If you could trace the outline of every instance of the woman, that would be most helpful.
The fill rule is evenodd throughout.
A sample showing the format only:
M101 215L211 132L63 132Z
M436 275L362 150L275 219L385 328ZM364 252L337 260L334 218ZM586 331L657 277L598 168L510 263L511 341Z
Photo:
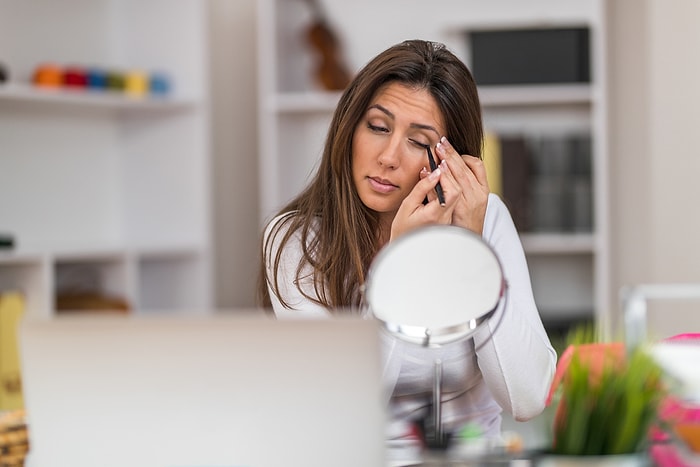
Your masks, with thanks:
M433 363L438 356L443 362L443 420L446 431L454 431L468 423L477 423L488 437L499 435L502 408L521 421L541 413L557 359L536 310L525 256L510 214L498 196L490 194L482 158L483 132L480 106L475 82L466 66L441 44L415 40L392 46L369 62L356 76L344 92L332 119L319 169L310 184L269 223L264 234L262 276L259 292L262 306L271 307L278 317L299 316L325 317L339 310L357 309L361 299L361 288L373 258L384 245L418 226L433 224L453 224L478 233L493 248L502 264L510 290L506 308L490 322L501 322L481 329L473 339L435 349L421 348L383 335L386 361L384 376L390 398L390 437L408 436L411 421L424 417L429 409ZM431 145L441 164L435 171L426 170L426 145ZM444 204L437 197L435 189L439 181L444 194Z

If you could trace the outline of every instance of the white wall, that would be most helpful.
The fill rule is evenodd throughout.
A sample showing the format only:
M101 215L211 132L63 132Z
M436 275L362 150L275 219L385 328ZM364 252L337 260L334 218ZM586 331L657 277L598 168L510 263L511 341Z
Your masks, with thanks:
M671 4L664 0L616 0L608 2L609 16L610 149L612 286L615 291L624 285L644 283L700 282L700 218L697 214L696 200L700 199L700 149L696 140L700 134L700 43L700 3L696 0L675 0ZM663 334L685 330L700 330L700 302L680 310L663 305L652 310L650 322Z
M210 0L210 22L212 107L213 190L214 228L215 300L220 309L254 306L258 263L258 228L257 147L256 29L256 0Z

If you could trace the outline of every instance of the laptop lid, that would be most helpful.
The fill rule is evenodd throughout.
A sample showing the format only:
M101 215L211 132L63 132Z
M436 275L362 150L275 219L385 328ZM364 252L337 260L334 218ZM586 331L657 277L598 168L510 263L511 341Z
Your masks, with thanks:
M274 320L260 315L233 313L202 317L149 316L145 317L117 317L75 316L23 323L20 329L22 371L31 448L26 465L38 467L146 466L151 467L355 466L384 466L384 412L381 396L378 332L374 321L354 319L302 320Z

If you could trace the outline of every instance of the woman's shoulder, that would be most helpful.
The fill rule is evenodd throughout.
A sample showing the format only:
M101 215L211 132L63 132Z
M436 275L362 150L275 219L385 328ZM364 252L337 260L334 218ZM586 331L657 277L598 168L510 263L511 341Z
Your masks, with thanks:
M298 211L285 211L287 212L282 212L275 215L265 224L265 237L269 236L273 231L277 233L282 231L286 231L290 228L293 223L294 219L298 218Z
M308 229L305 228L305 222L295 222L301 220L298 211L287 211L276 215L271 219L267 223L264 230L264 239L275 238L280 238L285 236L289 233L290 229L294 229L291 236L301 238L301 233L303 230L307 232L307 237L315 235L318 219L312 218Z

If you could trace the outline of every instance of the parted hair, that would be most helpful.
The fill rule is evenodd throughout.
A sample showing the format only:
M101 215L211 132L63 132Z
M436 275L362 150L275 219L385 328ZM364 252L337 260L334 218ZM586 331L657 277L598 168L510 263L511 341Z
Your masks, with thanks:
M386 49L365 65L356 75L342 94L329 127L319 167L307 187L276 214L281 217L271 229L267 239L263 238L260 250L262 254L257 294L258 304L266 309L271 307L269 287L287 309L291 307L280 295L279 270L283 248L293 235L300 235L303 252L296 270L295 284L299 284L303 268L311 265L315 295L310 296L301 291L308 299L329 309L347 309L358 305L361 298L361 286L365 281L369 267L379 248L379 215L363 204L357 193L352 176L353 134L378 91L389 83L399 83L417 89L424 89L432 95L443 117L450 142L459 153L482 157L483 129L480 104L476 84L467 66L442 44L423 40L408 40Z

